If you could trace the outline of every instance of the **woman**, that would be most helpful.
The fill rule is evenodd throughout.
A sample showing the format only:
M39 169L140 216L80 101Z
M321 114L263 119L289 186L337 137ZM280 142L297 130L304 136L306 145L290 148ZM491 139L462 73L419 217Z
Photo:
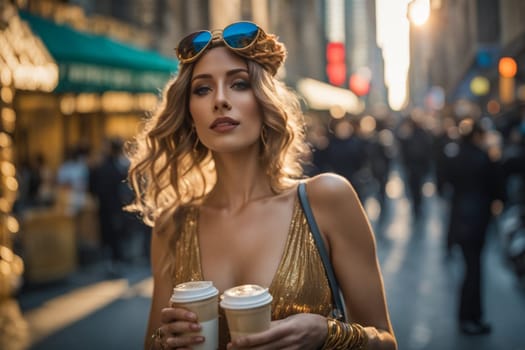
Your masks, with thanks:
M385 295L372 233L362 207L351 185L341 177L331 174L322 174L310 179L302 179L300 160L305 148L301 110L296 96L274 77L286 56L285 48L277 39L250 22L237 22L220 31L194 33L182 40L177 49L180 66L178 77L168 84L160 110L150 119L132 147L130 181L137 195L132 208L143 215L145 222L153 226L151 256L154 285L145 349L188 349L203 342L203 338L186 334L201 329L196 316L183 309L166 307L174 285L190 280L211 280L221 292L236 285L252 283L268 287L274 298L272 306L272 326L270 330L230 342L224 316L220 318L220 349L319 349L325 344L348 342L351 335L357 335L368 344L368 349L396 349L396 343L386 306ZM297 198L298 181L305 181L311 205L329 252L334 269L342 290L352 325L330 320L326 317L332 307L331 292L318 254Z

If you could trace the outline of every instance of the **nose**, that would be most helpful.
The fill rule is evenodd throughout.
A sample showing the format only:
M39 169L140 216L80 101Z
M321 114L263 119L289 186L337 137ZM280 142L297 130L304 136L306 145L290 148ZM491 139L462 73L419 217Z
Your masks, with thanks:
M223 88L218 88L217 93L214 105L214 111L223 110L230 110L232 107L228 100L228 99Z
M228 101L224 100L223 101L215 103L214 108L215 112L216 111L220 109L229 110L231 109L231 106Z

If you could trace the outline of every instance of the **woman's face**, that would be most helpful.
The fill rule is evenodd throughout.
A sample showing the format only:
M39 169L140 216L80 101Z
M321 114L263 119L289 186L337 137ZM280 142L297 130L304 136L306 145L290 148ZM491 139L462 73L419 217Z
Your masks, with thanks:
M247 66L244 60L234 54L225 47L218 47L210 50L201 57L194 67L190 88L190 95L189 108L201 143L211 150L217 152L233 152L246 149L248 147L258 147L262 124L262 113L250 84Z

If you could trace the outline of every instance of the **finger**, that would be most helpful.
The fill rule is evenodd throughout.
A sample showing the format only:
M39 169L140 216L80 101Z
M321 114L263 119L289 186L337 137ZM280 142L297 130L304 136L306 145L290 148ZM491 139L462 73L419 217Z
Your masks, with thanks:
M267 332L260 333L247 336L240 337L236 339L231 341L232 349L238 349L249 348L251 349L257 347L258 350L260 345L261 346L270 342L271 342L272 338L266 334Z
M186 346L190 345L188 349L191 349L191 344L201 342L203 337L195 336L188 336L173 334L170 330L166 330L170 327L166 326L162 326L157 331L158 333L157 338L159 342L163 345L162 348L163 350L172 349L186 349Z
M170 337L166 338L165 343L169 349L190 349L194 346L203 343L205 340L203 336L197 335L191 336L184 336Z
M174 335L182 333L187 333L200 331L202 327L199 323L195 322L178 321L167 324L165 327L166 327L166 334L170 335Z
M198 316L194 313L182 308L163 308L161 311L161 322L163 323L167 323L171 322L175 320L196 321Z

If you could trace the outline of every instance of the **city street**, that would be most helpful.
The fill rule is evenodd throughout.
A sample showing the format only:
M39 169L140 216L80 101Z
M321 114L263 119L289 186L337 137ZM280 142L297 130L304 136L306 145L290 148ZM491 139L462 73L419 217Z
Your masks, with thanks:
M375 311L383 302L366 251L362 232L365 213L372 227L390 319L399 350L525 350L525 176L525 0L317 0L283 1L86 0L0 1L0 342L0 350L143 350L153 287L150 265L150 229L142 221L157 221L156 231L168 233L155 248L158 257L174 256L178 270L159 281L161 290L170 290L173 281L209 276L221 290L238 280L266 284L275 269L274 298L286 304L278 318L323 304L320 271L312 257L306 222L285 214L292 211L292 196L279 190L298 177L334 173L351 182L365 212L335 180L313 179L312 203L323 206L317 219L328 235L332 256L348 299L364 309L351 308L356 322L386 325L385 313ZM326 343L358 342L355 332L346 340L335 326ZM373 345L393 344L391 329ZM480 318L480 277L483 314ZM489 219L499 210L501 218Z
M425 199L424 218L418 223L412 223L409 204L405 196L390 201L388 214L382 228L376 227L377 246L385 283L391 316L400 349L411 350L433 350L494 349L525 350L525 341L521 333L525 326L525 289L517 283L513 274L503 261L495 233L489 238L484 257L486 317L492 324L492 333L484 336L464 336L458 331L456 321L456 296L461 277L462 269L459 250L446 259L443 249L443 204L439 198L432 196ZM80 271L63 283L25 290L19 296L19 302L33 338L31 350L82 349L142 349L142 345L148 310L151 284L147 263L126 267L123 278L105 279L105 272L102 266L95 265Z
M466 336L460 333L457 327L456 316L458 290L462 277L462 263L459 249L453 253L448 259L444 253L443 218L443 205L440 199L433 197L426 199L424 224L411 224L409 202L404 198L390 203L392 211L389 216L391 221L387 223L383 235L378 236L377 245L385 283L391 317L400 349L436 350L441 349L455 350L472 349L507 349L520 350L525 349L525 341L520 333L525 325L523 315L525 311L525 290L503 260L498 240L494 232L489 238L484 253L484 295L486 319L492 324L492 333L484 336Z

